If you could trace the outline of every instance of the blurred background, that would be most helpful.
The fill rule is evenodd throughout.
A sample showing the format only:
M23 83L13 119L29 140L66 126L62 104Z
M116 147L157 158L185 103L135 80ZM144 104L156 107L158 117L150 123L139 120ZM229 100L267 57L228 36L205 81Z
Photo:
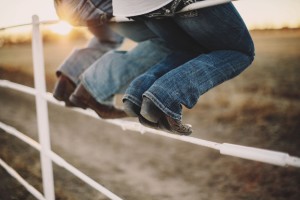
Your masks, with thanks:
M220 155L214 150L148 134L140 135L108 124L100 120L81 115L68 108L64 108L49 104L49 109L51 140L53 150L82 171L124 199L148 199L223 200L227 199L296 200L300 199L300 172L299 168L277 166ZM203 95L196 106L192 110L184 109L184 121L193 125L193 137L224 143L231 143L286 152L291 155L300 157L300 16L300 1L294 0L241 0L234 3L251 32L256 47L256 56L252 65L238 77L224 83ZM0 78L33 87L31 41L31 26L0 30ZM92 35L83 27L73 27L66 22L60 22L56 24L42 26L44 45L45 68L47 83L47 90L51 92L56 80L55 71L73 49L84 47ZM38 140L36 122L34 97L25 94L0 87L0 121L14 127L34 139ZM0 129L0 157L17 171L31 184L42 192L39 153L27 145ZM31 22L32 15L37 14L41 20L57 20L53 0L0 0L0 28ZM60 167L54 165L56 199L107 199L100 194ZM15 199L35 199L25 189L6 173L4 169L0 168L0 199L6 200ZM135 44L127 39L122 48L129 49Z

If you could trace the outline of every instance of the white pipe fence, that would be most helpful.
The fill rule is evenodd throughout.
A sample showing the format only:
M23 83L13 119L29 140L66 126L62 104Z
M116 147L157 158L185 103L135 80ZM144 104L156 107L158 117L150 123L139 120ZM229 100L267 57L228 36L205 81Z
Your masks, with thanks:
M217 150L224 155L228 155L242 158L276 165L281 166L289 166L300 167L300 158L291 156L286 153L268 150L258 148L248 147L239 145L224 143L218 143L197 138L189 136L181 136L160 131L142 126L141 124L135 122L115 119L116 120L102 120L106 122L120 127L124 130L129 130L141 133L142 134L147 133L154 134L178 140ZM34 95L36 94L35 89L31 88L27 86L21 85L5 80L0 80L0 86L12 89ZM64 104L54 99L51 93L44 93L43 96L47 101L60 106L64 106ZM74 110L81 113L101 120L96 113L90 110L85 110L74 108Z
M42 94L46 92L46 85L44 68L43 44L39 25L40 25L38 16L33 16L32 19L33 26L32 27L32 43L34 74L34 83L36 91L35 97L36 101L37 122L38 126L39 139L41 146L40 152L42 169L43 185L44 192L46 199L53 200L55 199L54 184L53 175L52 162L50 158L46 154L51 151L49 128L48 112L47 101L43 98Z
M88 184L92 187L97 190L111 199L116 200L121 200L121 198L117 196L95 181L86 175L70 164L58 155L52 151L51 150L47 152L46 151L45 155L54 162L58 165L64 168L73 174L80 179ZM14 136L28 144L34 148L39 151L41 151L42 147L39 143L35 141L23 133L15 129L15 128L1 122L0 123L0 128L2 129L9 134L13 135ZM7 170L8 169L4 163L4 167L10 174L18 180L19 180L18 175L15 174L17 173L11 173L11 169ZM27 189L28 187L28 183L24 185L21 181L20 183L23 184ZM36 195L30 191L33 195L37 197L39 195ZM2 163L0 161L0 166L5 161L2 161Z
M52 161L66 169L98 191L113 200L120 200L122 199L83 173L67 162L62 158L53 152L51 148L49 133L49 123L47 105L47 101L63 107L64 105L53 98L51 93L46 93L42 37L41 37L39 25L43 23L47 24L57 22L55 21L48 21L40 22L37 16L33 16L33 20L31 24L33 28L32 35L32 44L34 69L35 89L5 80L0 80L0 86L36 96L37 119L39 136L39 143L38 143L9 125L0 122L0 128L9 134L13 135L40 151L41 161L44 196L27 182L0 158L0 165L26 188L31 193L38 199L47 200L55 200ZM287 153L268 150L231 144L223 143L218 143L201 139L188 136L182 136L171 134L165 132L152 129L145 127L138 123L122 120L103 120L105 122L119 126L124 130L130 130L144 134L145 132L162 136L218 150L221 154L233 156L280 166L287 166L300 167L300 158L291 156ZM210 3L204 3L196 5L192 8L186 8L183 11L205 7L228 2L231 0L206 0ZM99 119L98 115L90 110L75 109L74 110L89 116ZM23 25L11 26L16 27ZM5 27L0 30L5 30Z

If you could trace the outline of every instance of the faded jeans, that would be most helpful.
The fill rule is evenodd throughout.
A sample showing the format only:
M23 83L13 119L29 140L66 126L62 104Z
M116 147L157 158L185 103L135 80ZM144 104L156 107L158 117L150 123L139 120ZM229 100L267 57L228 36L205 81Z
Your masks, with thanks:
M160 61L171 52L165 45L163 41L160 39L142 23L138 22L126 22L122 23L112 23L108 25L116 32L138 43L131 51L124 51L112 50L120 45L120 37L108 35L99 40L100 37L92 39L87 48L77 50L72 53L59 69L58 73L62 73L69 77L73 82L77 84L81 83L99 103L110 105L113 104L113 98L116 93L124 93L126 88L132 80ZM108 37L111 38L109 42L103 40Z
M166 114L175 119L181 120L182 116L182 105L188 108L192 108L197 102L200 96L212 88L238 75L250 65L254 58L254 45L250 35L242 19L237 11L231 3L221 5L197 10L175 15L176 17L160 19L152 19L142 18L146 25L154 32L172 46L174 53L165 58L165 59L132 81L125 93L123 100L130 100L138 106L141 106L143 96L150 98L156 106ZM191 59L187 54L190 54Z
M84 71L88 68L97 60L103 55L107 52L120 46L123 40L123 37L119 35L112 31L109 25L105 24L99 28L88 28L94 36L89 42L86 47L79 49L74 49L71 53L63 62L59 67L57 71L58 77L62 73L73 81L77 86L80 82L79 78Z

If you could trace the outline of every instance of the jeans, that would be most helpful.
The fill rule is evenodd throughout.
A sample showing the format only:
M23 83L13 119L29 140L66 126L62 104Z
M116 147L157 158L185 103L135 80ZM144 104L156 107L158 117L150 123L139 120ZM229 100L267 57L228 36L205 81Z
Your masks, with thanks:
M182 116L182 105L188 108L192 108L197 102L201 95L217 85L238 75L250 65L254 58L254 45L250 35L242 19L237 11L231 3L220 5L179 14L174 17L161 19L152 19L142 18L146 25L155 33L166 41L172 47L173 52L177 52L181 50L186 53L173 53L156 65L132 81L125 93L124 100L130 100L138 106L141 106L143 96L150 98L156 106L166 114L174 119L181 120ZM190 54L193 59L188 59L186 54Z
M62 73L70 78L73 82L77 84L81 83L98 102L104 104L109 105L113 104L113 98L115 94L124 92L129 83L135 78L160 61L171 52L164 44L163 40L160 39L142 23L138 22L125 22L123 23L113 23L109 24L110 28L119 34L132 40L139 43L131 51L124 51L112 50L120 45L120 39L116 36L114 37L110 34L101 33L100 37L92 39L87 48L75 50L60 67L58 73ZM93 34L98 33L94 29ZM107 40L109 37L109 43Z
M81 77L81 81L83 85L98 102L107 105L111 105L114 95L118 93L123 93L131 81L136 77L143 73L148 69L162 60L165 56L169 54L170 50L162 45L162 41L159 39L150 39L140 43L133 49L127 52L125 51L111 51L107 53L95 62L83 73Z
M89 42L85 48L73 50L71 53L63 62L59 67L56 73L58 77L62 73L70 79L77 85L80 83L80 75L92 64L103 55L107 52L120 46L123 40L123 37L117 34L110 29L109 25L105 24L99 28L93 27L89 27L89 30L94 36Z

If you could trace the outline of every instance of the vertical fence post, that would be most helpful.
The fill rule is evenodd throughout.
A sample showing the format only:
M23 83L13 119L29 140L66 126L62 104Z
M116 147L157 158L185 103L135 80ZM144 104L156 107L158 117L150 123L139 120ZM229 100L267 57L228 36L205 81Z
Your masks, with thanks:
M33 55L34 75L34 81L36 92L35 99L36 97L36 106L38 129L39 137L39 141L41 145L41 153L40 155L41 159L42 177L43 183L44 195L47 200L55 200L54 186L53 175L52 163L51 159L47 155L51 149L50 143L49 128L48 112L47 103L46 99L43 98L43 94L46 93L45 73L44 66L43 46L42 39L39 26L40 24L38 16L34 15L32 18L32 22L33 27L32 32L32 51Z

